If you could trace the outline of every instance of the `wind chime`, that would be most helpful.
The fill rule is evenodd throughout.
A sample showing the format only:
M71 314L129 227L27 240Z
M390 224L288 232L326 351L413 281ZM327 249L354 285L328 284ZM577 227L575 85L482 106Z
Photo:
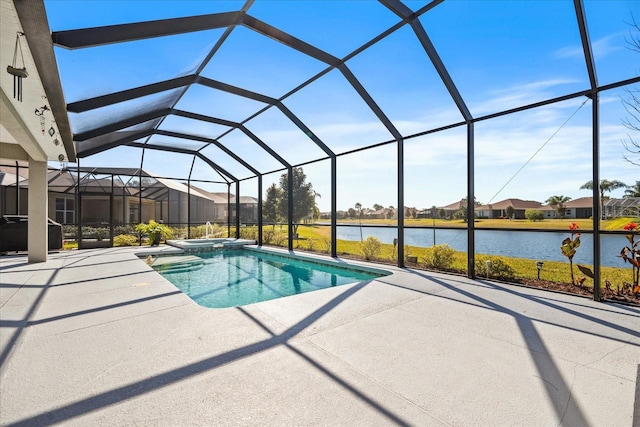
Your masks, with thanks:
M24 58L21 43L19 38L25 34L21 32L17 32L15 45L12 65L7 65L7 72L13 76L13 80L14 86L13 93L14 99L17 99L20 103L22 100L22 79L28 77L28 73L25 66ZM18 64L18 50L20 52L21 68Z
M38 108L35 109L34 114L39 117L39 120L42 134L44 135L45 131L45 118L44 116L45 112L50 111L49 107L45 103L42 107ZM50 136L53 136L54 133L55 135L55 131L52 126L49 132ZM43 96L43 99L46 99L46 96Z

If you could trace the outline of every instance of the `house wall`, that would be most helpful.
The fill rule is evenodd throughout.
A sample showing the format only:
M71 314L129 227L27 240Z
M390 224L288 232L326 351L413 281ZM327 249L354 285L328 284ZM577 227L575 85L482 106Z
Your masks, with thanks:
M205 199L191 195L191 223L196 224L204 224L208 221L212 222L216 220L215 215L215 203L209 199ZM186 223L186 216L185 221Z
M566 209L564 218L569 219L589 219L592 215L592 208L581 207L577 208L568 208ZM549 219L556 218L560 218L556 210L544 210L544 217Z
M186 226L188 221L188 194L169 188L166 198L158 201L142 199L142 221L147 223L150 219L161 220L166 224L181 226ZM49 218L65 224L78 224L78 208L75 202L75 192L61 193L49 191L47 196L48 206L47 213ZM220 224L226 224L228 207L227 203L216 203L212 200L191 195L191 221L193 225L204 224L208 221ZM113 225L134 225L138 223L139 198L134 196L123 196L117 188L113 197L112 213L113 217ZM99 225L109 222L109 194L95 195L84 194L83 213L85 225ZM0 214L14 215L18 213L16 209L16 187L6 186L1 188L0 195ZM258 209L257 203L241 203L240 208L240 218L242 222L252 224L257 223L258 219L257 215ZM71 201L73 205L73 220L67 220L68 216L64 215L65 220L59 221L56 199L65 199ZM24 188L20 190L20 207L19 214L26 215L28 207L28 189ZM235 221L235 203L232 203L231 221Z

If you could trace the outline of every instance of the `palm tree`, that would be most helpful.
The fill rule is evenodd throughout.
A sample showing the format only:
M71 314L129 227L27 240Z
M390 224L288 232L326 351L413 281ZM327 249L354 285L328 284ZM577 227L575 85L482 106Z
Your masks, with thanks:
M611 181L604 179L600 181L599 191L600 193L600 202L601 216L604 220L604 201L605 197L604 193L613 191L620 188L624 188L628 187L626 184L618 180L613 180ZM593 180L588 181L579 188L584 189L593 190Z
M361 223L362 217L362 207L361 203L357 202L354 207L358 215L359 223L360 227L360 231L361 243L363 240Z
M636 197L640 197L640 181L635 181L637 182L633 185L628 186L623 197L623 198Z
M559 196L552 196L545 201L547 204L555 207L561 219L563 219L566 211L565 203L571 200L571 197L561 195Z

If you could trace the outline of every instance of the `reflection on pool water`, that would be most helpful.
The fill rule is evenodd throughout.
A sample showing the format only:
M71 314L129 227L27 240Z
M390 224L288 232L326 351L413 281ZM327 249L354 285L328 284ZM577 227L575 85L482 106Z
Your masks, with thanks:
M276 254L262 251L241 249L221 249L216 251L157 257L151 266L182 291L200 305L212 308L234 307L350 283L371 280L391 273L378 269L369 269L349 264Z

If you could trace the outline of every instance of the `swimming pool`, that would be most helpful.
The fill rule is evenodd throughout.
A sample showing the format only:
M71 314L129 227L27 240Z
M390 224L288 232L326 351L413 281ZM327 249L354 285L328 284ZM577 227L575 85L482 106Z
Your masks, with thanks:
M324 261L246 249L221 249L213 252L193 253L181 255L161 256L153 260L151 266L179 289L200 305L212 308L234 307L361 281L370 280L390 274L386 271L378 269L369 269L348 264L338 264L333 261Z

